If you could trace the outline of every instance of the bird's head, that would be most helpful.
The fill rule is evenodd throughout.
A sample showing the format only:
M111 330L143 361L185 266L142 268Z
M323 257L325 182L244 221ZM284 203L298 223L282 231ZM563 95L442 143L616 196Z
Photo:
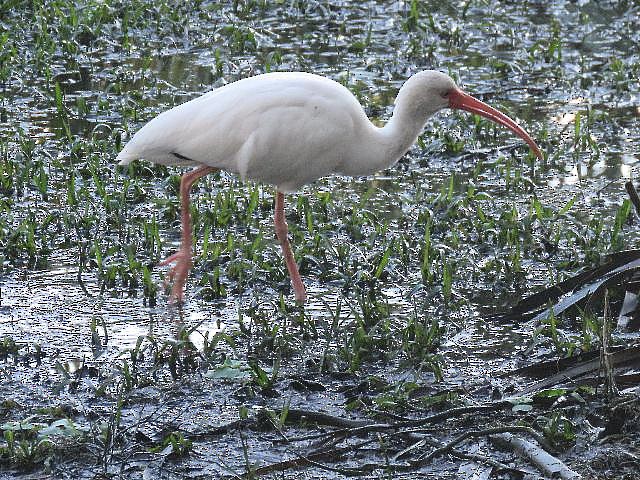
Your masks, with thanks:
M466 93L458 87L451 77L438 71L426 70L415 74L407 80L400 90L397 100L412 106L413 114L423 118L427 118L442 109L447 108L464 110L484 117L508 128L524 140L531 148L538 158L543 159L541 151L529 134L513 120L506 115L481 101Z

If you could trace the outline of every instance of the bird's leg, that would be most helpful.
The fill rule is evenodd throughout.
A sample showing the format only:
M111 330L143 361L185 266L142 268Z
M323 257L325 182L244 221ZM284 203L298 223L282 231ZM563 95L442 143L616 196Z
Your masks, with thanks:
M181 216L182 229L181 236L181 243L179 251L173 254L160 263L159 265L164 266L174 262L176 263L168 273L167 278L173 281L172 291L170 297L170 302L182 303L184 294L183 292L187 277L192 264L192 240L190 206L190 190L194 182L203 176L217 170L216 168L207 166L200 166L182 176L180 186Z
M295 294L296 301L300 303L304 303L306 299L306 291L298 270L290 244L287 237L288 233L288 229L285 217L284 208L284 194L277 191L275 202L275 213L274 217L275 231L283 252L285 261Z

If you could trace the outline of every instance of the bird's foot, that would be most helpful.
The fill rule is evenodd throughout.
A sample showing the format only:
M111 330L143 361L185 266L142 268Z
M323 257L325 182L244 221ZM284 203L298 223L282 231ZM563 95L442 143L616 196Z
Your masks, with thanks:
M180 304L184 303L184 289L188 275L192 265L191 251L186 251L181 249L158 264L161 266L165 266L175 262L175 264L167 273L164 280L164 286L166 290L171 282L172 284L171 293L169 299L169 303L174 304Z

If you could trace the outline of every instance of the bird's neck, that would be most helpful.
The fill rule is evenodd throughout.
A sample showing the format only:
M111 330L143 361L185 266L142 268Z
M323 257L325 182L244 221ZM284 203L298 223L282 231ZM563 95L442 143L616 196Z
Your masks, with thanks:
M381 130L381 136L389 147L391 156L395 157L393 163L403 156L416 141L424 128L427 120L427 116L423 114L419 114L413 107L405 102L398 102L393 112L392 116L386 124Z
M348 161L339 166L338 173L356 176L369 175L394 165L409 149L416 141L426 122L426 118L421 118L405 104L400 103L396 107L392 116L383 128L378 127L367 121L365 128L359 132L360 141L353 143L354 148L348 156Z
M387 168L395 164L410 148L414 144L425 125L427 119L417 117L406 105L400 104L395 108L392 116L382 128L372 126L370 137L366 151L366 158L361 159L368 164L368 168L371 173Z

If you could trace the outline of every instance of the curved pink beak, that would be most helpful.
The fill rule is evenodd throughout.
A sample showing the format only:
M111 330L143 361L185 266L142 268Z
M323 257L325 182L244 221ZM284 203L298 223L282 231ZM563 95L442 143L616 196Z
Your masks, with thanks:
M482 116L502 125L510 129L525 141L530 147L539 159L543 160L543 156L538 146L525 130L521 127L513 120L506 115L484 103L459 89L457 88L449 92L449 108L465 110Z

